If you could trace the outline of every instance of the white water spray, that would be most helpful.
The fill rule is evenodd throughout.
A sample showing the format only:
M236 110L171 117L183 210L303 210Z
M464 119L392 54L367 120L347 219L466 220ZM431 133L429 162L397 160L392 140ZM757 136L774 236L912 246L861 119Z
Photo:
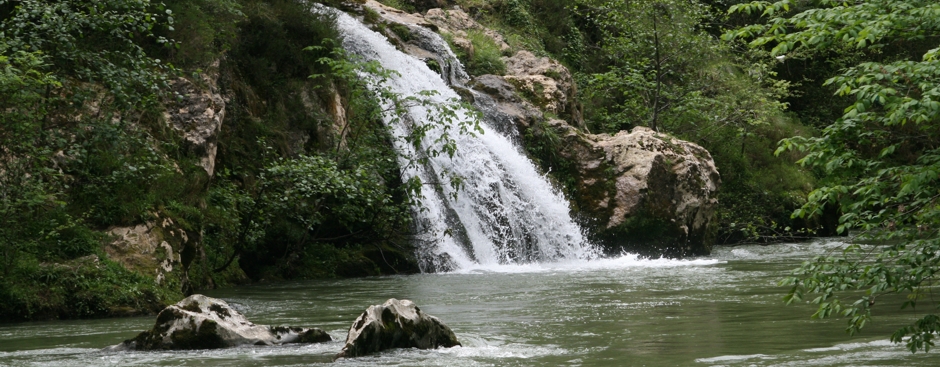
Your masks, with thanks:
M419 258L424 271L446 271L479 265L512 264L595 258L598 252L586 240L580 227L572 220L568 203L511 140L488 123L483 123L483 134L450 134L458 149L452 158L445 155L430 158L429 164L419 167L405 168L404 177L419 177L423 183L421 204L423 208L417 211L419 242ZM423 43L431 43L432 48L445 58L442 71L450 80L446 81L423 62L396 49L386 39L347 14L337 11L337 25L343 36L343 45L346 50L365 59L379 62L383 68L397 72L384 85L400 96L419 96L422 91L436 91L430 98L434 104L445 104L459 96L447 83L457 83L466 75L445 42L435 33L413 26ZM405 136L409 130L408 121L419 122L432 120L434 110L423 106L413 106L407 108L407 116L387 116L385 120L395 136ZM441 173L456 174L464 180L464 186L457 192L448 184L428 185L437 181ZM414 147L396 138L396 149L404 156L415 156ZM438 126L427 133L423 144L432 144L446 131ZM471 119L468 113L458 114L458 119Z

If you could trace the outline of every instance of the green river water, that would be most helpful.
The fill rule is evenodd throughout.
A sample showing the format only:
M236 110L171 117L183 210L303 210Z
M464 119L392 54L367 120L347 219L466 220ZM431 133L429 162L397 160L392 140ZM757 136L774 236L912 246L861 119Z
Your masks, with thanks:
M321 327L338 341L318 345L256 346L207 351L153 352L104 352L99 349L118 343L153 325L154 317L29 323L0 326L0 366L303 366L333 363L343 366L889 366L940 366L938 352L913 354L886 340L891 331L913 316L910 310L899 311L896 303L880 304L875 322L860 335L849 337L844 331L844 320L811 320L812 305L783 306L781 299L786 289L776 286L777 281L803 260L844 246L840 242L820 241L809 243L717 248L712 256L690 260L640 260L630 256L587 262L486 267L453 273L340 280L322 280L260 285L212 291L205 294L224 299L256 323ZM437 350L396 350L368 357L331 361L340 350L350 324L368 305L381 303L390 298L412 299L425 312L439 317L454 330L464 346Z

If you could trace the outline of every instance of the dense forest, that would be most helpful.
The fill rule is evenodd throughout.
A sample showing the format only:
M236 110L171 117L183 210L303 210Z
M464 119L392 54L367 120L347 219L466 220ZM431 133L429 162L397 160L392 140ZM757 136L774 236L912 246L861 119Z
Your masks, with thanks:
M151 313L195 290L256 281L414 273L412 211L421 182L403 179L391 136L381 120L380 98L408 98L371 94L356 73L363 67L341 49L333 18L315 10L314 2L283 0L135 0L67 1L0 0L0 250L4 254L0 282L0 319L10 321ZM642 125L700 145L710 152L722 177L715 243L766 242L850 233L883 245L875 249L852 247L844 253L808 262L785 282L792 287L789 302L820 292L818 317L847 315L853 333L869 322L877 296L887 293L909 294L909 306L926 302L938 271L940 164L935 125L940 115L940 69L937 45L940 34L940 6L929 0L783 0L778 2L726 0L388 0L380 2L412 13L456 5L505 39L510 49L502 50L485 37L470 34L475 53L458 53L470 76L505 73L502 58L522 49L558 60L573 73L586 131L610 134ZM156 282L109 247L119 230L149 223L146 231L173 248L155 257L183 267ZM220 96L211 103L224 105L224 123L208 144L185 137L172 112L200 93ZM545 126L528 131L523 138L529 154L566 191L574 190L568 162L557 154L559 137ZM891 336L894 341L907 340L911 350L929 349L940 325L937 315L928 314ZM319 1L371 19L375 17L354 2ZM858 301L839 301L845 290L864 290Z

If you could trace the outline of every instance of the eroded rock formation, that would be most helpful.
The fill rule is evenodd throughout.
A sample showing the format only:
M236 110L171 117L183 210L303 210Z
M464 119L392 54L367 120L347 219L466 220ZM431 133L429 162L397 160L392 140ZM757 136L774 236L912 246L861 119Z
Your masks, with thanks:
M430 349L442 347L451 347L460 345L453 331L436 317L423 313L411 300L404 300L390 299L383 304L371 306L355 320L351 327L345 344L341 352L337 357L356 357L394 348L409 348Z
M192 233L184 229L172 220L155 214L155 219L143 224L127 227L113 227L108 230L113 240L104 247L109 259L118 262L127 269L148 276L152 276L156 284L188 294L192 290L188 276L188 268L196 256L198 233Z
M218 74L219 62L217 59L207 72L199 75L199 80L194 82L184 78L178 78L170 83L176 98L169 101L164 117L168 125L182 134L188 148L200 157L200 166L205 169L209 176L214 175L218 143L218 137L225 114L225 102L216 85Z
M317 328L309 328L256 325L247 320L245 316L229 306L225 301L196 294L166 308L160 312L152 329L141 333L135 338L111 348L117 350L165 350L214 349L244 345L270 345L292 343L315 343L333 340L327 333Z
M660 254L679 256L706 254L710 251L711 238L713 234L720 176L709 153L702 147L641 126L629 131L622 131L615 135L581 133L560 121L554 121L550 124L561 133L564 148L560 153L575 164L578 178L577 199L581 209L597 221L597 232L612 245L653 255Z
M565 117L575 126L583 131L587 131L583 121L580 104L576 102L577 88L570 71L560 63L547 57L538 57L528 51L523 50L515 53L512 57L503 57L507 67L507 74L505 80L515 86L520 93L528 100L545 111L555 115Z

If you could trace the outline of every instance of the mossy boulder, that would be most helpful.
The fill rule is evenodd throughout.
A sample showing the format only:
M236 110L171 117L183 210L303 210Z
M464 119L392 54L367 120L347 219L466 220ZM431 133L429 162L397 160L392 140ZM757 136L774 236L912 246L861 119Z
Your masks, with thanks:
M410 300L390 299L383 304L371 306L355 320L349 331L346 342L338 358L362 356L393 348L408 348L431 349L442 347L448 348L460 345L453 331L436 317L424 313Z
M154 327L150 330L142 332L136 337L111 348L117 350L169 350L214 349L246 345L273 345L291 343L315 343L332 341L331 337L321 329L294 327L256 325L247 320L244 315L229 306L225 301L197 294L166 308L159 313Z

